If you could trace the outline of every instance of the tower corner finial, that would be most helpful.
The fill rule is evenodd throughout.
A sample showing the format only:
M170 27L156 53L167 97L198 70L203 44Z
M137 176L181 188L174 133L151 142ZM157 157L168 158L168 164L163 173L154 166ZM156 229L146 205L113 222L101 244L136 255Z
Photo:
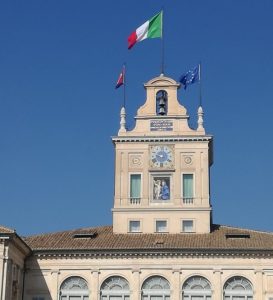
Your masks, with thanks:
M197 122L198 124L197 131L204 132L205 132L205 130L203 126L203 116L204 114L202 106L200 105L198 108L198 122Z
M121 109L120 114L120 126L119 133L123 133L126 132L126 113L124 105Z

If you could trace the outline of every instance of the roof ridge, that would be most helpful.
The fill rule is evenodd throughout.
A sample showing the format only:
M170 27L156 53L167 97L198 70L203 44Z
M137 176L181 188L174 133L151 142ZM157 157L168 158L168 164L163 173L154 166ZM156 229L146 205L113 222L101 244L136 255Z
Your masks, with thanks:
M260 230L251 229L239 227L227 225L220 225L218 226L223 227L233 229L243 230L253 232L259 233L263 233L271 235L273 235L273 232ZM214 224L212 225L216 225L218 224Z
M8 232L9 233L15 233L16 231L17 230L8 227L0 224L0 232L3 233L1 231L3 230ZM5 231L4 233L6 233Z
M61 234L70 232L74 232L86 230L95 230L99 228L112 228L112 225L102 225L104 226L89 227L85 227L73 229L58 231L42 233L31 235L26 236L24 237L25 239L38 237L39 236L44 236L56 234Z

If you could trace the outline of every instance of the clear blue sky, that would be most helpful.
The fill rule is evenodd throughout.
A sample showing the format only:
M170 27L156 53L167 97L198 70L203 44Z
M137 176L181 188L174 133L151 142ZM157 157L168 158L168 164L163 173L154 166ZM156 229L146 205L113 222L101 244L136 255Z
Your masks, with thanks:
M127 61L127 102L128 124L132 128L137 108L146 100L142 84L160 73L160 39L147 40L138 44L131 50L127 51L127 36L136 28L159 11L164 6L165 57L166 63L165 74L175 79L201 60L203 65L202 80L206 131L214 135L214 164L211 171L211 194L215 223L264 230L273 231L273 134L273 16L273 0L254 1L250 0L215 0L177 1L173 0L87 1L30 0L26 1L0 1L0 178L1 224L14 228L23 235L91 226L112 224L111 210L113 199L114 152L110 137L117 134L122 96L122 89L115 91L114 87L123 62ZM195 125L198 100L198 88L194 84L186 92L179 90L179 99L191 115L190 123Z

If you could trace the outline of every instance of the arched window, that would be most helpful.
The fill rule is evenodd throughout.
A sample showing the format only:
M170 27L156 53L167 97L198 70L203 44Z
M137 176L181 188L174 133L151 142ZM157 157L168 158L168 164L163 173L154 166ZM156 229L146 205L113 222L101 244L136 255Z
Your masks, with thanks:
M166 91L165 90L161 90L157 92L156 97L156 114L159 115L167 115L168 109L168 95Z
M65 280L62 284L60 290L60 300L88 300L89 298L89 291L87 283L83 278L77 276L73 276Z
M142 286L142 300L169 300L170 298L170 287L169 283L164 277L158 276L154 276L145 280L145 281Z
M187 279L182 288L182 299L185 300L210 300L211 298L212 291L211 290L211 286L208 280L205 278L201 276L194 276Z
M239 276L234 276L236 277L233 277L228 280L227 281L224 286L224 300L253 300L253 290L251 282L247 279L243 277Z
M101 300L129 300L130 298L130 293L128 281L122 277L118 276L113 276L108 278L102 283L101 288Z

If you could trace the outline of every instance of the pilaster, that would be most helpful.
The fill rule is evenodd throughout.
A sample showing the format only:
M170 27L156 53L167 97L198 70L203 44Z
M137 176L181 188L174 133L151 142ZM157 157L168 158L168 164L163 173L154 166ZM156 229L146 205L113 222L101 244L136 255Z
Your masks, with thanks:
M140 269L134 269L132 270L132 274L133 280L131 290L132 300L137 300L141 299L141 295L140 278L140 273L141 273Z
M171 299L175 300L179 300L181 298L180 295L181 291L180 282L180 274L182 273L180 269L173 268L172 273L172 279L170 284L171 286Z
M222 287L222 274L223 274L222 270L218 269L216 269L213 271L214 285L212 286L216 287L213 289L212 300L217 300L222 299L223 288Z
M5 276L4 271L4 265L5 261L4 250L5 249L3 243L0 248L3 251L0 254L0 299L3 299L3 290L4 274Z
M58 269L54 269L56 270L51 270L51 292L50 290L51 296L51 300L58 300L59 298L59 291L58 293L59 287L59 275L60 273Z
M98 269L94 269L92 270L91 271L91 284L90 288L91 290L90 295L90 299L97 300L100 298L99 280L99 276L100 272Z
M264 273L263 270L257 269L255 271L256 278L256 282L254 292L254 298L258 300L263 300L264 298L264 294L263 277Z

